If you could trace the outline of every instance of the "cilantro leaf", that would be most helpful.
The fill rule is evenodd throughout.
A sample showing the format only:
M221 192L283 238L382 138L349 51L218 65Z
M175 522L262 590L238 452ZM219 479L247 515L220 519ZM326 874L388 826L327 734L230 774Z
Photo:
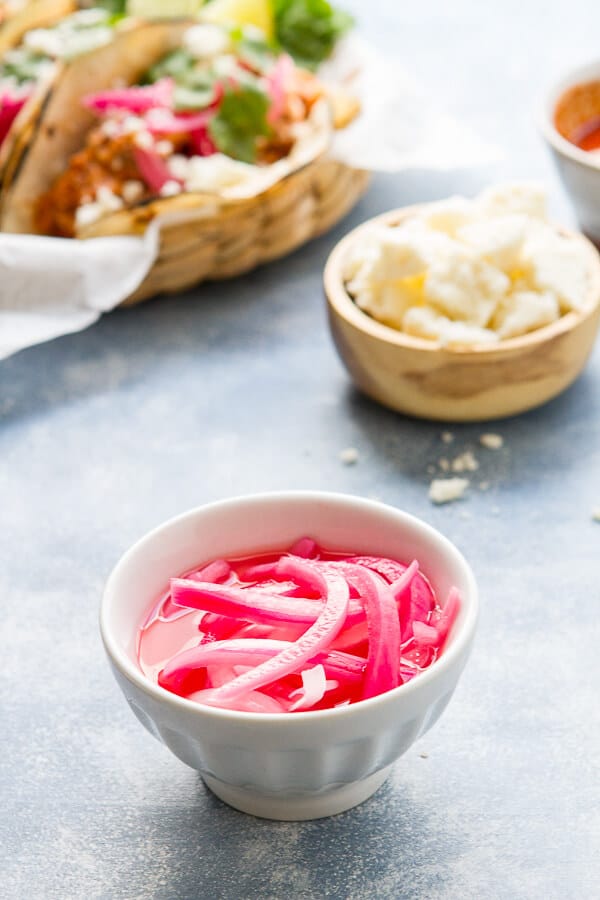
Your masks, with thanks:
M335 8L326 0L272 0L274 9L276 37L282 48L290 53L298 63L308 68L314 68L331 54L336 42L353 24L353 18L348 14Z
M91 6L103 8L113 15L121 17L127 14L127 0L96 0Z
M265 92L250 84L237 87L227 87L217 113L210 122L208 127L210 135L218 150L231 157L252 164L256 159L257 145L257 137L266 136L271 132L266 116L271 102Z

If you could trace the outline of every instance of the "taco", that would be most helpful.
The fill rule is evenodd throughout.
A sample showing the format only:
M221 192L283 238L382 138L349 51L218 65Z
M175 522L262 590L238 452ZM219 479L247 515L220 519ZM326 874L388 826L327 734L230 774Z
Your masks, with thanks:
M0 228L5 231L75 237L138 232L157 214L179 212L183 214L215 199L248 200L326 152L333 130L332 109L325 89L314 74L295 65L290 56L271 50L258 30L177 22L150 23L118 36L111 44L72 64L54 86L47 101L42 123L28 148L15 181L6 192L0 211Z
M77 10L77 4L63 0L40 0L27 5L17 17L10 21L12 40L0 55L0 185L10 181L25 148L37 125L49 89L67 62L110 42L118 31L131 26L131 20L113 14L105 8L89 8Z

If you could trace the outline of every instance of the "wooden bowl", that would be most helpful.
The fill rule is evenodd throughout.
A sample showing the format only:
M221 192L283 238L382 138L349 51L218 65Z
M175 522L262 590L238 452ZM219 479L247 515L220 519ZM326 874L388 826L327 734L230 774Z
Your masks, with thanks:
M336 245L325 266L324 279L331 332L340 356L359 389L375 400L399 412L422 418L445 421L484 421L517 414L541 405L566 389L580 374L591 352L600 322L600 257L591 243L579 233L561 231L584 247L589 256L591 305L583 312L569 312L554 323L520 337L504 340L497 344L457 348L446 347L435 341L411 336L380 323L359 309L346 290L343 278L343 265L350 246L362 240L373 223L396 225L420 209L416 206L393 211L368 221L351 232Z

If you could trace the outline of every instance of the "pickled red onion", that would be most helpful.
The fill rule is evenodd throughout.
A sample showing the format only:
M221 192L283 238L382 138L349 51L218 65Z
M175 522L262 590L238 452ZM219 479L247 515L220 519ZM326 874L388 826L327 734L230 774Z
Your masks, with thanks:
M369 556L347 556L325 552L311 538L302 538L286 553L236 561L216 560L172 580L171 588L152 607L140 631L140 664L162 687L202 704L230 709L259 712L298 712L342 706L382 694L419 675L442 651L460 609L460 593L453 587L442 607L415 559L409 566L394 560ZM163 645L171 648L161 664L144 660L144 642L146 634L155 660L163 629L179 628Z
M98 113L102 113L112 109L120 109L133 113L142 113L154 108L169 108L172 103L173 93L175 84L172 78L163 78L153 84L144 86L135 86L103 91L85 96L81 102L84 106Z
M215 689L211 697L204 700L212 705L225 705L248 691L256 690L267 684L294 672L328 646L337 635L343 626L348 606L349 594L348 586L343 578L329 575L322 576L318 571L309 569L308 565L297 563L295 567L298 577L317 584L322 583L322 594L326 598L323 610L317 619L295 643L272 658L258 665L251 671L239 676L223 687Z

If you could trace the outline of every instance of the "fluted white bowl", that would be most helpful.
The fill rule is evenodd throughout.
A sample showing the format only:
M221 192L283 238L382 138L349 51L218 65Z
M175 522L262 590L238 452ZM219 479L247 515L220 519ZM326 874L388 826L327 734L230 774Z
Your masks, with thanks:
M478 609L477 588L471 569L457 548L436 530L411 515L385 505L352 496L303 491L241 497L196 508L164 524L140 540L118 562L107 583L101 607L101 633L113 672L132 710L143 725L181 760L199 771L208 787L225 802L249 814L281 820L311 819L339 813L364 801L384 782L394 761L434 724L450 700L468 656L474 636ZM206 707L175 695L151 682L141 671L136 660L136 634L145 612L171 577L215 557L233 558L271 550L283 550L307 534L327 548L357 553L374 554L409 561L416 557L441 598L455 585L462 595L462 607L443 654L431 667L405 685L373 698L342 708L312 712L269 714L239 712Z

